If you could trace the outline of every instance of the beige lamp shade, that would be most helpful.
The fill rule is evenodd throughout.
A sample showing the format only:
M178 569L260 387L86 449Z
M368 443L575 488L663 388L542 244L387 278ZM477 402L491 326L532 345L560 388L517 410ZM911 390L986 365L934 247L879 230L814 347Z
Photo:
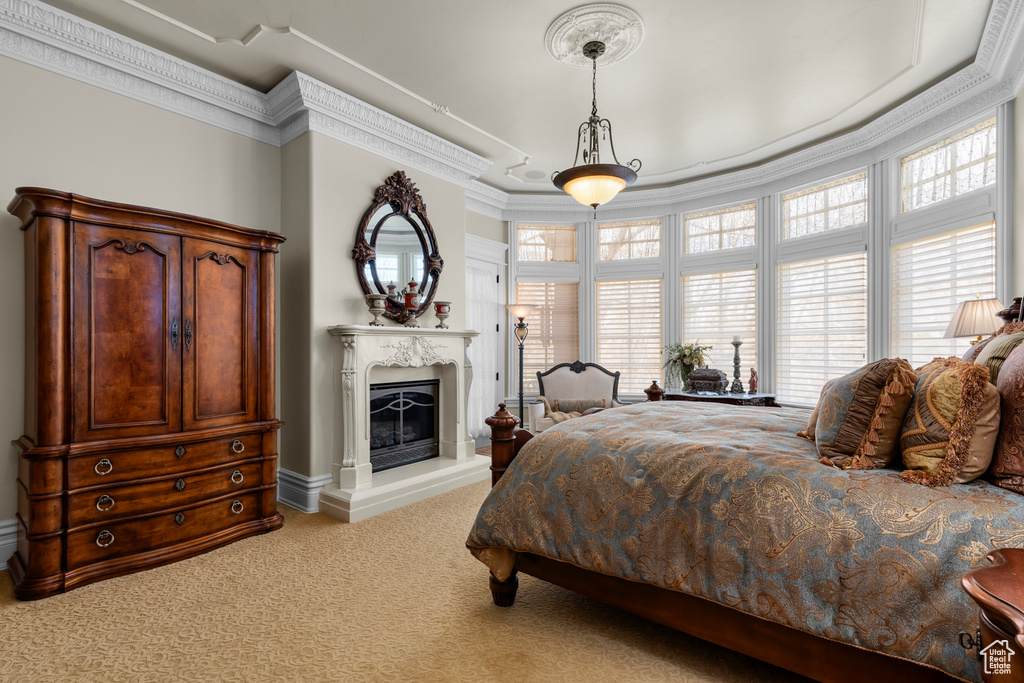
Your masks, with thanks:
M506 304L505 306L511 315L518 319L524 319L534 312L536 306L525 304Z
M997 298L988 298L963 301L959 304L944 334L944 338L971 337L977 336L980 341L981 336L991 334L1002 326L1002 320L995 315L1005 307Z

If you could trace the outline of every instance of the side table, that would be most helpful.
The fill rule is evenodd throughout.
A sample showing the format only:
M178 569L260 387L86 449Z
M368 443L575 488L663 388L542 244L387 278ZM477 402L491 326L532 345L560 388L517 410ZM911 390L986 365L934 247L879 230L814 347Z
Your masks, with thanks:
M699 394L676 392L664 392L662 399L668 401L693 401L764 407L780 407L775 399L776 395L763 393L725 394L720 395L710 394Z

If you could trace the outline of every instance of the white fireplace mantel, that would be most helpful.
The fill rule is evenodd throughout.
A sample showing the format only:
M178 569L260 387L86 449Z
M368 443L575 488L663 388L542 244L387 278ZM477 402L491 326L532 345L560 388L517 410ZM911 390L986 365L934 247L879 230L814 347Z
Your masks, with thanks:
M334 415L333 482L320 489L319 510L347 522L353 522L489 477L490 458L475 455L475 446L466 424L468 392L472 377L472 368L465 350L478 334L474 331L389 326L339 325L327 329L334 341ZM398 467L373 474L370 459L369 393L371 384L412 379L439 379L438 425L439 437L439 457Z

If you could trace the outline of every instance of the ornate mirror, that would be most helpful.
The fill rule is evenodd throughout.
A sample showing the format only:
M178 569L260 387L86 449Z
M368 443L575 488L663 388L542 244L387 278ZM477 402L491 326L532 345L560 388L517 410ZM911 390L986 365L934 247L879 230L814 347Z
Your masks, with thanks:
M356 262L360 281L364 294L378 294L391 295L386 301L385 316L401 323L417 318L430 306L435 294L444 259L438 254L436 238L426 214L426 207L418 190L402 171L398 171L376 189L373 201L364 214L360 222L352 255ZM421 295L416 307L407 307L402 292L414 289Z

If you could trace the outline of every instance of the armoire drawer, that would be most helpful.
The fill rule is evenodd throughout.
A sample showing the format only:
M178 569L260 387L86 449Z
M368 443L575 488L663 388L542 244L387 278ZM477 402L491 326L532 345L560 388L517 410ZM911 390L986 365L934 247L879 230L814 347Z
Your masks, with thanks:
M258 457L261 453L262 434L257 433L208 441L188 443L136 450L89 454L69 458L67 468L68 488L73 489L122 481L173 474Z
M91 564L174 545L228 529L238 524L260 518L261 492L251 492L236 497L231 496L175 513L159 513L148 517L92 527L68 534L67 547L67 569L71 570Z
M68 528L72 529L86 524L109 521L186 505L236 491L244 491L262 484L261 474L262 463L258 461L245 464L238 464L200 473L184 473L179 477L169 478L143 483L89 489L69 495L68 514Z

